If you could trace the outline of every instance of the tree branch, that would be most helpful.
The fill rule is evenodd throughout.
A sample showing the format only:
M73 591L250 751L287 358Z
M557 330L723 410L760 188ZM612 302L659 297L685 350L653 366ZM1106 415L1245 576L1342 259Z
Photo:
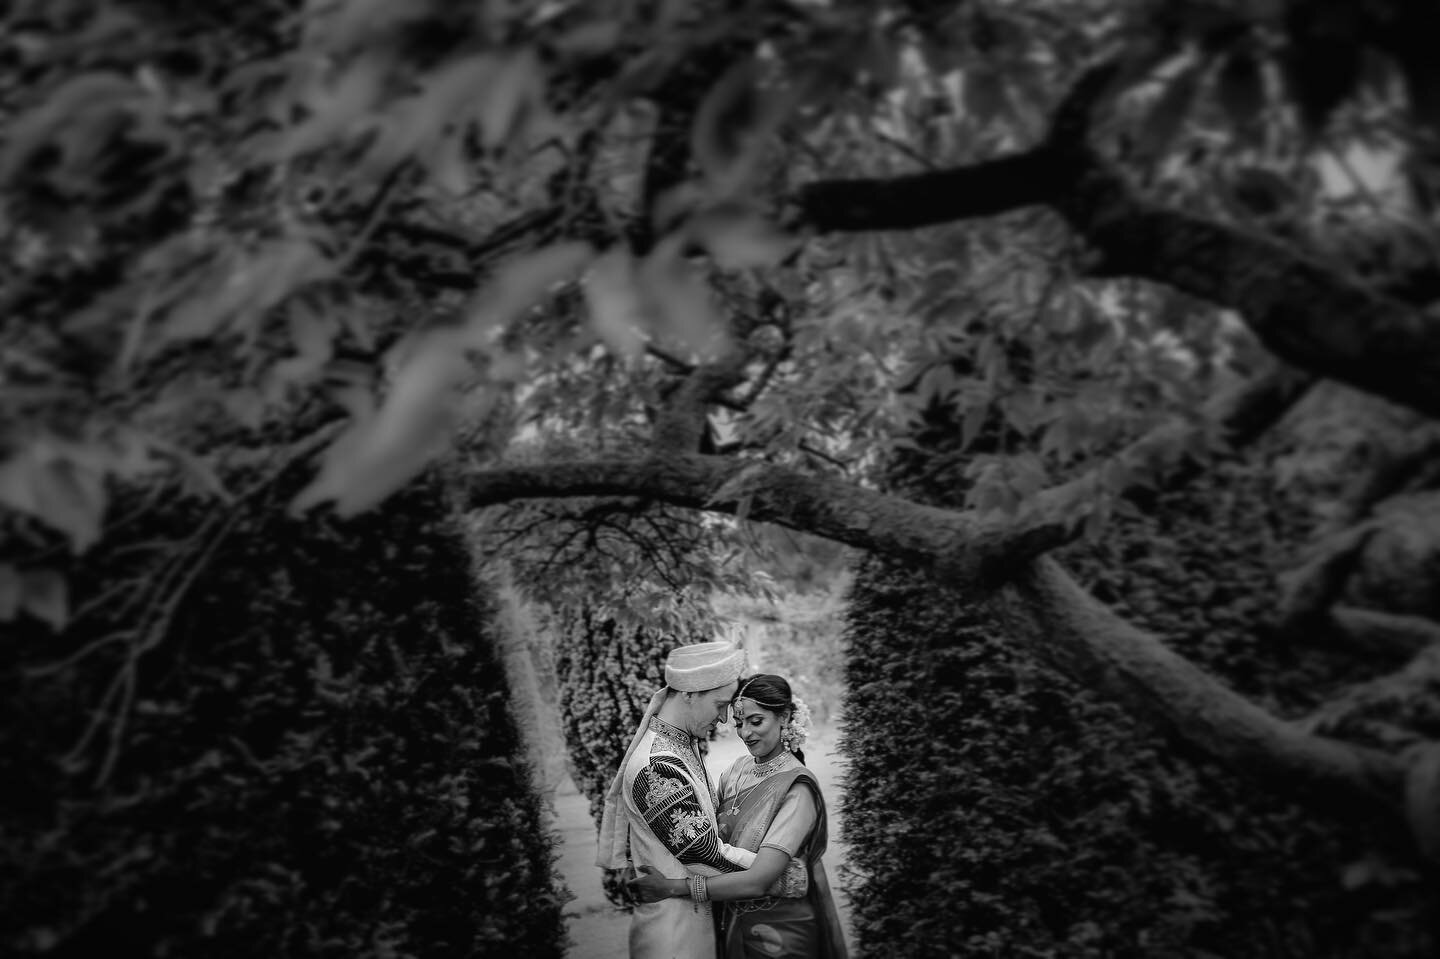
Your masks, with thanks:
M709 406L722 400L726 391L742 382L745 354L737 349L720 360L696 366L666 393L656 418L654 430L654 446L657 451L689 452L699 450L706 430Z
M1312 377L1283 366L1241 384L1214 400L1199 423L1176 419L1155 428L1094 471L1034 495L1014 519L1012 531L1002 540L1017 551L1005 561L1017 565L1039 556L1041 552L1080 537L1085 512L1077 506L1092 499L1105 469L1116 462L1123 465L1129 478L1113 495L1138 502L1162 489L1173 489L1192 479L1203 468L1200 460L1186 454L1210 423L1217 424L1222 440L1237 449L1259 437L1301 398L1313 383ZM1037 553L1023 552L1029 546L1037 548Z
M1384 297L1319 262L1304 259L1275 241L1229 226L1146 204L1105 160L1076 139L1085 131L1090 88L1104 73L1086 74L1058 115L1049 140L1035 149L965 167L895 178L822 181L805 185L795 196L786 222L793 228L822 232L908 229L994 215L1037 204L1052 207L1097 253L1095 275L1145 278L1239 311L1256 336L1276 355L1302 369L1333 378L1440 418L1440 326L1417 310Z
M1403 811L1406 763L1382 752L1310 734L1278 718L1223 685L1147 633L1122 619L1087 593L1056 563L1048 558L1035 563L1001 590L1001 615L1023 642L1041 659L1076 680L1125 704L1131 713L1218 760L1308 804L1350 816L1381 813L1398 820Z
M1044 659L1227 764L1277 786L1311 804L1352 811L1358 800L1365 812L1402 815L1406 764L1393 756L1305 733L1238 695L1089 596L1048 558L1016 568L1016 556L1036 555L1043 546L1026 540L1043 534L917 503L822 477L813 477L765 463L689 454L635 460L558 463L500 469L472 475L464 492L467 507L480 508L516 499L622 495L647 497L683 507L750 516L909 561L950 581L968 585L1007 576L1000 606L1018 635Z
M733 515L738 514L908 560L955 581L994 584L1003 578L1011 567L1064 542L1069 532L1048 526L1037 529L920 504L828 477L809 475L765 462L678 452L641 459L570 462L516 466L471 474L464 488L465 505L472 510L521 499L569 498L579 496L641 496L682 507Z
M801 186L783 220L792 229L824 233L911 229L969 219L992 216L1027 206L1054 203L1068 186L1070 178L1062 174L1055 151L1045 147L971 166L881 179L848 179L819 181Z

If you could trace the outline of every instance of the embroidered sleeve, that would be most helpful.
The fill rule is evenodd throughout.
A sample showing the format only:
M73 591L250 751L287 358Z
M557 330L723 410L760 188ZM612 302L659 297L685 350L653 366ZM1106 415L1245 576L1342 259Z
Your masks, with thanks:
M810 788L798 782L791 786L776 812L762 842L761 847L772 847L794 857L815 825L817 818L816 806Z
M713 819L705 813L695 793L693 783L679 763L662 756L654 756L634 779L633 796L636 805L653 833L682 864L710 867L725 872L747 868L754 862L754 853L721 842Z
M807 894L809 886L808 869L804 860L792 858L783 873L766 891L766 896L781 898L804 898Z

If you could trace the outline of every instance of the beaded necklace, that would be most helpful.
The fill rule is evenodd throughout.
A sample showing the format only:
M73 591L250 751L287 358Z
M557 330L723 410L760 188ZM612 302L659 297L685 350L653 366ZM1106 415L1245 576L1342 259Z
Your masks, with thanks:
M763 779L774 773L790 767L796 761L792 753L782 750L779 756L764 763L755 762L752 768L752 774L758 779Z

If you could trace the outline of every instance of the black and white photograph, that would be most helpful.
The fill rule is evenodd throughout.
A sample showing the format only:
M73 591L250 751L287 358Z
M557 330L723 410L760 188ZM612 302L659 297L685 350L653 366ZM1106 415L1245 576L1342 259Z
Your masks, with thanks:
M1401 0L0 0L0 948L0 956L30 959L1430 959L1440 956L1440 1Z

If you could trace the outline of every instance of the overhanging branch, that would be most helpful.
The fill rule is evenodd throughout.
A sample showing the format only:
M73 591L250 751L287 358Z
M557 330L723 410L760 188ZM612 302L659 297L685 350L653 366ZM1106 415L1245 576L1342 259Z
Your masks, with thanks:
M1056 527L1029 528L1001 519L984 519L869 490L838 479L816 476L758 461L677 452L643 459L553 463L511 467L470 474L463 491L467 507L482 508L518 500L591 496L640 496L677 506L746 517L825 537L848 545L901 558L958 582L998 583L1015 563L1060 545L1069 533Z
M1037 555L1045 546L1022 539L1045 534L976 521L974 517L767 464L700 455L673 455L638 460L558 463L495 470L472 475L464 492L469 507L480 508L520 499L584 496L642 496L683 507L750 516L902 559L952 582L970 584L997 577L997 560L1007 577L1000 606L1018 637L1044 659L1076 679L1122 702L1140 717L1174 733L1211 756L1307 802L1330 809L1402 817L1408 767L1403 759L1318 736L1277 718L1225 686L1089 596L1052 561L1044 558L1015 570L1015 556Z
M1238 311L1260 340L1281 359L1309 372L1330 377L1440 418L1440 325L1414 308L1387 298L1322 263L1310 261L1266 237L1143 202L1118 171L1080 140L1086 127L1088 86L1104 81L1103 70L1087 74L1059 113L1050 138L1034 149L973 165L895 178L822 181L803 186L792 199L787 221L792 228L822 233L910 229L995 215L1038 204L1054 209L1095 252L1096 275L1146 278Z
M1307 733L1280 719L1225 686L1091 597L1054 560L1042 559L1004 587L1001 608L1008 624L1033 653L1065 674L1125 704L1130 712L1228 765L1309 804L1344 814L1372 815L1378 811L1398 821L1403 811L1407 765L1399 757Z

